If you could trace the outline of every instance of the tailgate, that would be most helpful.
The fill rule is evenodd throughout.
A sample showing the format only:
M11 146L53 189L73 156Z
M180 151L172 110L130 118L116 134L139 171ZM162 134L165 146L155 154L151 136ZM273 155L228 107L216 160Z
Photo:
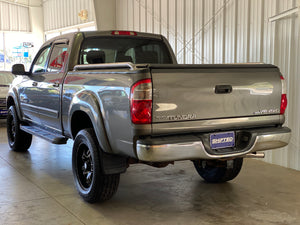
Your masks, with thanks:
M282 90L279 69L273 65L259 64L249 64L237 65L233 64L231 65L150 65L152 77L153 87L153 115L152 120L153 124L159 123L185 121L191 121L231 118L244 117L274 115L280 115L281 94Z

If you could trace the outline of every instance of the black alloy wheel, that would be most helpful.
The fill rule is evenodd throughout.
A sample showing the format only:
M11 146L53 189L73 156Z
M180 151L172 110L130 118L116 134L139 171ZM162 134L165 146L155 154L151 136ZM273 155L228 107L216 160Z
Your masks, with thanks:
M23 152L28 150L28 149L31 145L32 139L32 135L20 129L20 121L17 115L15 106L10 106L8 110L7 121L7 131L8 143L12 151Z
M93 163L90 151L86 145L82 143L79 147L76 158L77 158L77 162L78 174L79 181L82 188L87 190L91 185L92 183L93 174L94 166L93 168Z
M72 162L73 174L76 188L81 197L86 201L90 203L94 203L100 201L105 201L111 199L116 192L119 184L120 174L104 174L102 169L101 162L101 151L93 129L88 128L80 131L76 136L73 147Z

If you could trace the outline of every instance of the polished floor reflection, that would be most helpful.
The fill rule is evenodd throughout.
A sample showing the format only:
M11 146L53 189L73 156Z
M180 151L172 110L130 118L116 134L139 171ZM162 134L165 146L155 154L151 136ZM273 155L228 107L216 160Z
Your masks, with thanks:
M241 173L235 180L224 184L207 184L197 174L190 162L179 162L165 168L158 169L143 165L133 165L122 175L118 192L112 200L101 204L89 204L82 201L74 188L71 166L72 141L60 146L50 144L39 138L34 138L32 146L27 153L17 153L9 150L7 143L5 121L0 121L0 224L103 224L107 225L116 224L158 225L163 224L175 225L180 224L188 225L199 224L236 224L240 225L261 224L271 225L276 224L299 224L300 218L300 172L272 165L257 160L247 159Z

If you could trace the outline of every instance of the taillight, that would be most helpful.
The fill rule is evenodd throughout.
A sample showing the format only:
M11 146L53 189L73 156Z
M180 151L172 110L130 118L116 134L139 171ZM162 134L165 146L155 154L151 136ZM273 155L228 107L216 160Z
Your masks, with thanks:
M131 87L130 104L131 102L131 117L132 123L137 124L151 124L152 120L152 84L151 79L145 79L137 82Z
M112 35L122 35L133 36L137 36L137 33L132 31L112 31Z
M280 109L280 114L284 114L287 106L287 102L286 89L286 83L283 76L282 75L280 76L282 88L281 102Z

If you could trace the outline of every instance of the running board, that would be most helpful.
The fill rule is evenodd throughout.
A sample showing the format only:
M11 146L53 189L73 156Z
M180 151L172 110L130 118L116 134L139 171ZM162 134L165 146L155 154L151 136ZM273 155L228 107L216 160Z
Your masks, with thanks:
M68 139L61 135L54 133L48 131L35 126L29 126L21 125L20 128L22 130L33 135L37 136L50 142L54 144L66 144Z

